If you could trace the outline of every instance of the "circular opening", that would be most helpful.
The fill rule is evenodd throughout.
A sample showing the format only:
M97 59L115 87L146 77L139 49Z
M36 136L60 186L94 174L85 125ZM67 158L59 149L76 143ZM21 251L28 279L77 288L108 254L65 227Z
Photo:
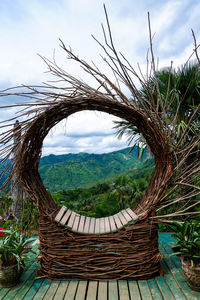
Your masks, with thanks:
M51 129L43 142L42 157L40 161L39 171L43 182L46 188L58 205L64 205L68 208L80 214L95 217L105 217L116 213L124 208L133 207L137 204L144 194L154 168L154 161L148 150L140 148L136 145L133 149L134 139L130 145L128 145L127 138L123 135L120 141L116 136L117 129L113 129L121 119L102 112L83 111L74 114L63 120Z
M82 99L79 101L72 100L65 101L50 107L43 113L35 118L35 121L31 123L23 142L19 156L20 168L22 181L31 196L37 204L39 208L52 212L58 209L58 206L46 190L39 175L38 168L41 151L44 139L52 128L62 120L77 112L89 110L92 111L98 111L108 113L126 120L138 128L138 130L145 138L155 158L155 170L145 193L136 209L137 214L145 210L149 210L156 205L166 188L166 183L168 179L166 175L171 167L169 163L169 152L164 140L163 136L158 128L144 115L139 111L133 107L124 105L118 102L114 102L108 99L103 99L103 101L86 99Z

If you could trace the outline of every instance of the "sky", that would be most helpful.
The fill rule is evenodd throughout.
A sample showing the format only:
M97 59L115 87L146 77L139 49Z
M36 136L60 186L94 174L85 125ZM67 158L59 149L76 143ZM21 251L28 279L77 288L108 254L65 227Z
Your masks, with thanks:
M82 78L90 83L90 78L83 74L80 68L66 59L66 55L59 45L59 37L68 46L72 48L76 54L89 62L94 61L102 67L101 57L102 51L98 45L91 36L92 33L98 40L103 41L101 23L105 24L105 17L103 7L104 2L108 12L112 33L116 48L123 53L135 67L139 63L145 70L146 55L149 44L147 15L149 11L151 19L151 27L154 34L153 44L155 57L159 57L159 68L168 67L172 61L175 68L185 62L194 49L191 27L194 31L197 39L200 42L200 0L145 0L141 1L135 0L44 0L0 0L0 90L13 86L23 84L37 84L49 80L45 65L38 54L52 59L54 54L59 65L73 75ZM43 149L43 155L85 152L92 153L101 153L114 151L127 146L126 139L118 140L113 129L113 122L116 118L108 114L97 112L84 111L75 114L64 120L55 127L44 140ZM0 121L14 115L16 109L0 109ZM23 100L9 97L0 99L0 105L21 101Z

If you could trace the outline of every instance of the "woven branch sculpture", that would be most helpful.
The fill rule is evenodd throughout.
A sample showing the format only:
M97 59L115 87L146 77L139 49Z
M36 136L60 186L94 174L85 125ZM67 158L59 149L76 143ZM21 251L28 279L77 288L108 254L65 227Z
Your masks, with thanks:
M87 74L91 75L96 81L98 85L93 87L69 74L54 62L42 57L48 68L48 71L56 77L55 81L38 86L22 86L2 91L0 96L4 97L9 95L22 96L32 100L26 103L11 105L12 108L18 108L19 114L2 124L1 141L2 145L0 155L6 162L15 151L16 147L21 147L15 160L11 159L12 169L7 165L10 175L3 187L12 179L14 173L17 169L24 187L40 212L39 228L40 248L41 253L39 275L50 278L71 277L93 279L131 278L136 279L151 278L160 272L160 255L158 247L158 232L157 223L172 216L176 217L183 214L193 214L192 209L200 202L191 200L200 193L200 188L194 183L200 174L200 169L198 159L188 164L188 159L195 150L200 141L199 136L194 136L188 143L183 143L184 138L188 133L190 125L199 109L199 106L194 108L184 132L177 139L176 128L176 112L174 120L169 120L170 102L167 97L163 98L159 90L159 86L156 75L151 36L150 20L149 23L150 47L152 60L149 67L150 73L145 76L139 75L124 56L116 51L113 42L106 11L105 10L108 32L108 38L104 29L105 45L97 41L107 56L104 60L114 74L114 82L95 66L89 64L74 54L71 49L67 49L61 40L61 46L69 58L79 63ZM55 218L58 214L60 209L45 188L39 175L38 168L43 142L49 131L60 121L77 112L86 110L93 110L105 112L121 118L132 124L145 139L155 158L155 169L149 184L144 195L137 206L131 209L139 217L133 222L129 222L120 228L114 225L116 229L109 232L92 232L88 233L65 226L60 222L56 222ZM9 126L13 126L13 122L21 117L21 145L12 144L13 132ZM180 203L179 208L173 214L156 217L156 211L174 203ZM154 78L155 88L158 97L155 102L149 82L149 78ZM134 83L134 77L140 82L141 88L148 91L146 98ZM129 100L123 91L125 86L133 96ZM197 45L193 53L197 55ZM180 104L177 108L177 115L180 108ZM7 170L4 166L2 174ZM86 225L86 219L82 219L85 223L82 227ZM5 105L2 109L10 107ZM180 189L185 192L180 193ZM110 223L112 219L108 219Z

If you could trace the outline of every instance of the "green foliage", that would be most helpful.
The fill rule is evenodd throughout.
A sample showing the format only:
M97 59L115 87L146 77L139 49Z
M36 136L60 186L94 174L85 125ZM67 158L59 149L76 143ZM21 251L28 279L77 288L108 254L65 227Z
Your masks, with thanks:
M151 152L150 149L147 144L146 141L142 135L140 135L139 129L131 123L125 120L122 120L118 121L114 121L115 126L112 128L116 130L116 136L120 139L124 136L128 137L127 138L128 145L131 145L133 142L133 146L130 148L129 152L130 154L133 150L137 149L137 153L138 161L140 161L143 157L145 155L148 153L149 156L151 156Z
M142 197L145 191L149 181L150 175L153 171L154 165L153 161L144 162L146 174L144 174L143 165L136 170L132 170L118 176L114 179L106 182L99 183L89 188L79 188L71 190L63 190L59 192L52 194L53 197L58 204L59 205L64 205L69 208L83 215L93 217L104 217L115 214L120 210L127 207L134 207Z
M26 254L29 250L30 249L26 248L27 244L28 244L35 239L29 239L25 240L20 229L20 227L15 227L14 229L10 230L1 230L0 245L0 265L4 266L8 266L12 265L17 264L19 269L24 266L23 265L24 259L24 254Z
M107 193L101 197L98 204L96 205L95 210L95 216L99 218L102 217L113 215L119 212L121 204L117 198L111 193Z
M149 159L149 160L144 161L138 165L122 174L116 176L108 181L99 182L87 188L78 188L67 190L63 189L60 191L52 193L52 195L57 204L61 206L64 205L70 209L73 210L82 215L94 217L105 217L111 215L113 215L118 212L123 208L130 207L134 207L142 197L145 191L154 168L154 161ZM39 213L35 206L34 202L27 197L24 199L23 220L23 228L29 236L37 234ZM15 226L15 220L7 220L3 227L8 229L12 226ZM12 199L8 197L7 199L4 199L8 210L12 203ZM50 161L44 162L51 166L52 160L60 158L56 156L51 157ZM128 152L124 149L119 152L124 155ZM3 212L0 206L0 215L3 216ZM137 160L137 153L135 153L136 158ZM45 160L50 157L46 157Z
M174 237L177 241L173 246L177 251L171 255L177 255L190 260L192 266L196 264L194 263L199 263L200 259L200 225L199 221L195 220L189 220L191 221L186 221L182 223L175 222L170 226L173 232L172 237Z
M179 124L182 120L187 123L193 112L194 107L200 103L200 75L199 66L196 61L191 61L176 69L166 68L162 70L156 72L156 76L158 83L160 95L163 101L168 100L169 105L168 110L169 119L173 120L178 107L178 113L177 124ZM158 95L156 87L156 82L155 77L151 77L148 83L148 88L142 90L143 96L147 99L149 95L153 100L156 105L157 103ZM162 110L162 108L159 109Z
M132 148L127 148L119 151L109 153L101 154L95 154L81 153L77 154L57 155L50 155L46 157L41 158L39 170L43 181L47 189L51 192L55 192L63 189L66 190L82 187L89 187L99 182L104 182L110 180L120 174L124 172L138 167L142 165L143 161L139 162L137 156L138 149L136 147L129 155L128 153ZM144 160L146 157L146 153L144 153Z
M22 214L22 220L20 224L18 224L19 220L14 219L16 218L11 218L7 219L7 217L4 213L3 206L5 206L5 211L8 213L12 204L12 197L8 195L3 195L0 199L0 216L7 220L6 221L3 225L4 229L9 229L15 227L19 225L23 227L23 231L26 236L30 236L38 234L38 230L39 212L37 208L36 210L36 206L34 202L27 196L23 199L22 200L23 211ZM0 222L0 226L2 226L1 221Z
M170 126L173 132L174 138L174 143L181 141L181 145L184 145L191 141L194 137L200 135L200 112L193 115L194 112L200 103L200 71L198 61L188 61L187 63L176 69L171 68L165 68L157 72L151 77L149 79L140 91L144 104L150 109L151 105L157 107L159 112L163 114L163 106L165 106L167 117L167 127ZM138 129L129 122L124 120L115 122L116 135L120 138L125 135L129 144L139 145L148 148L148 146L143 136L139 133ZM200 144L198 144L196 148L197 154L190 154L190 160L194 160L199 154ZM133 98L132 100L134 104L139 104L137 99ZM188 126L187 134L184 135L185 130ZM142 155L142 149L139 154ZM190 119L193 114L192 120Z
M26 197L24 205L22 220L22 222L23 230L27 237L28 236L38 235L39 217L39 212L34 202L28 197Z

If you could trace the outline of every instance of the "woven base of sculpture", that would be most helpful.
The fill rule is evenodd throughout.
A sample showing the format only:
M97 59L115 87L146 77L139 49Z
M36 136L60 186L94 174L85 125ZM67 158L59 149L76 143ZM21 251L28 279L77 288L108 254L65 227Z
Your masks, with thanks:
M149 279L159 274L160 270L160 262L161 256L158 247L158 230L156 224L152 224L148 217L133 224L127 225L118 231L104 234L82 234L73 232L48 217L40 216L40 262L41 265L37 275L53 279L64 277L70 278L91 279L97 280L102 279Z

